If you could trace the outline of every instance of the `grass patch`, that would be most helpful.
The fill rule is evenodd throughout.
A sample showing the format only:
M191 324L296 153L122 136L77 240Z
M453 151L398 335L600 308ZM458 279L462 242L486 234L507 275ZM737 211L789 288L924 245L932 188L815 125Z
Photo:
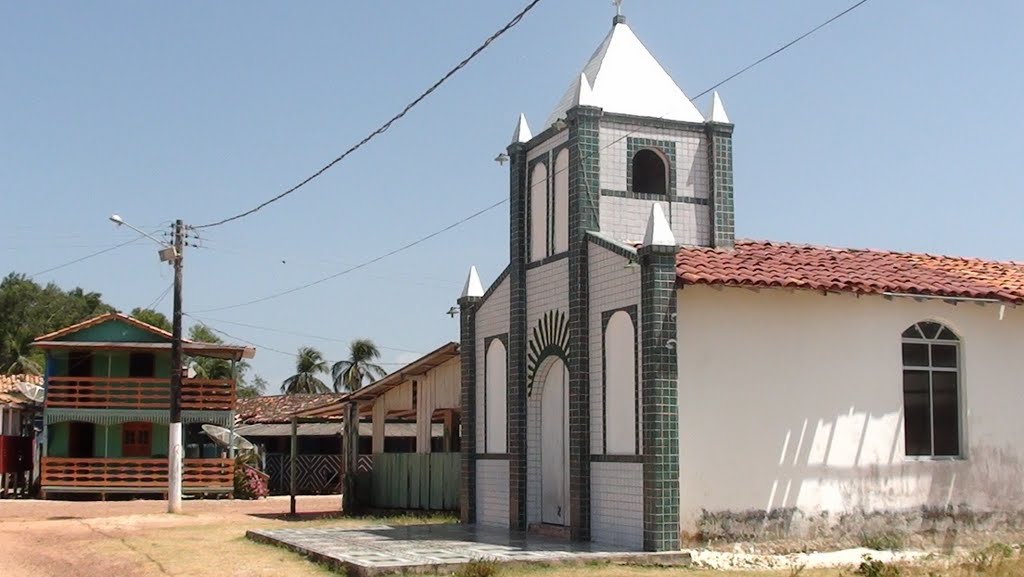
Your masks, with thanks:
M499 565L493 561L483 560L474 560L464 565L455 573L456 577L494 577L499 574Z

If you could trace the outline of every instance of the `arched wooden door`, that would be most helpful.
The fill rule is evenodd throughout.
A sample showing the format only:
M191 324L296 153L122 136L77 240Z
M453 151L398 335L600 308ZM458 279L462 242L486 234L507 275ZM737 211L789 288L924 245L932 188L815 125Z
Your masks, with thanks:
M541 403L541 447L542 523L567 526L569 518L569 486L568 467L569 463L568 440L568 371L563 361L556 357L548 370L543 384Z

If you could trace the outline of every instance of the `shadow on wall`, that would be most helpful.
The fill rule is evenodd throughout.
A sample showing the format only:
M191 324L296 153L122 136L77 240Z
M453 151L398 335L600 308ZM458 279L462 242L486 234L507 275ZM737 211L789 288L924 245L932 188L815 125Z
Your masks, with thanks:
M753 540L791 537L838 537L888 531L911 533L934 531L942 532L962 527L976 530L1024 528L1024 466L1017 450L1009 445L999 447L977 444L970 447L967 459L937 459L905 458L903 446L903 417L900 411L877 414L850 408L847 412L828 419L803 419L801 425L788 429L777 443L777 459L769 466L767 454L750 455L752 470L761 475L751 475L751 499L763 501L763 509L703 509L695 526L701 540Z

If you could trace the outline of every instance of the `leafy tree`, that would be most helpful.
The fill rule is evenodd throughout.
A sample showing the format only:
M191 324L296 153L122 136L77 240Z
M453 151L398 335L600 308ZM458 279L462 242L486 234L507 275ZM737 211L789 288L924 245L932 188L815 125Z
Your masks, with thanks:
M195 370L197 378L208 379L225 379L236 378L236 391L239 396L243 396L243 391L248 390L249 385L246 380L247 373L250 367L247 361L241 360L235 363L235 375L232 375L231 362L227 360L214 358L197 356L188 359ZM206 326L197 324L190 327L189 332L189 339L196 342L223 344L223 340L219 336Z
M328 372L327 364L321 352L311 347L300 347L296 359L296 374L284 380L282 384L281 391L286 394L301 394L324 393L330 392L330 388L317 376Z
M374 362L381 357L378 347L369 339L356 339L350 343L349 358L335 363L331 370L335 392L354 391L362 387L368 381L379 379L387 374L383 368Z
M130 316L138 320L153 326L170 332L172 329L172 324L164 314L149 308L136 307L131 311Z
M268 383L263 377L257 374L253 378L249 383L241 384L236 388L238 398L249 398L262 396L266 391Z
M103 302L100 293L86 292L79 287L66 291L53 283L43 286L23 274L11 273L0 282L0 372L38 372L43 364L43 354L28 347L33 339L39 336L82 321L94 316L113 311L113 307Z

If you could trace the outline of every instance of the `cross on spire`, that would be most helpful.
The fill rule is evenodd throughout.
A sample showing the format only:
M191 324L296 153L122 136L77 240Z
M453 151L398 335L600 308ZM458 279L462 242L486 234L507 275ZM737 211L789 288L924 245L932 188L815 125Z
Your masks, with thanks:
M613 4L615 5L616 9L616 15L618 16L622 16L621 6L623 0L613 0Z

